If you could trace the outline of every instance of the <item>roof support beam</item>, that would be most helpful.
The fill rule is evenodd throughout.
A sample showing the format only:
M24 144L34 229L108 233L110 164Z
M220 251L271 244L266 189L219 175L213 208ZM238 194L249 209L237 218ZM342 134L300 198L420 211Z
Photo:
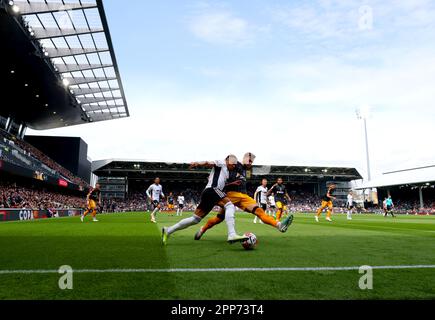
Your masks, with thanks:
M116 106L118 107L112 106L107 106L109 107L103 106L105 107L97 107L100 109L94 109L83 107L85 110L83 111L87 112L88 115L96 114L107 113L118 114L118 108L124 108L124 106ZM121 112L119 113L123 113L125 112Z
M65 73L72 72L89 70L113 67L113 65L111 64L56 64L56 66L60 73Z
M76 55L89 54L103 52L107 52L110 50L107 48L96 48L98 49L92 48L57 48L59 49L51 48L47 48L46 50L49 55L49 56L44 58L50 59L53 58L58 58Z
M26 1L14 1L15 5L17 5L20 9L20 13L23 15L36 14L40 14L54 12L74 10L97 8L97 3L68 3L62 4L61 2L57 3L31 2L30 4Z
M75 85L91 83L103 81L107 81L116 80L118 79L115 77L79 77L75 78L64 78L68 80L71 85Z
M122 97L101 97L93 98L95 97L91 97L89 98L77 98L79 99L82 106L89 105L93 103L105 102L117 100L122 100Z
M77 88L71 87L76 97L78 97L80 100L80 96L91 94L95 94L119 90L118 88L111 88L107 87L97 88Z
M33 28L33 30L35 34L35 38L40 40L54 38L71 36L88 34L95 33L99 33L104 32L104 28L95 28L91 29L85 28L76 28L78 29L68 28L63 29L55 28L41 28L37 27L39 28Z

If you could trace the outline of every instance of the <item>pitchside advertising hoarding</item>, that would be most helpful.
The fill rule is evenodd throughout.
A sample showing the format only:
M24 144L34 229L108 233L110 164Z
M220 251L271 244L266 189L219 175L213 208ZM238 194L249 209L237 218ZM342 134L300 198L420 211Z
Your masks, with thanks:
M80 209L58 209L42 210L20 209L0 209L0 222L15 221L29 221L41 219L54 219L58 218L80 216L84 210Z

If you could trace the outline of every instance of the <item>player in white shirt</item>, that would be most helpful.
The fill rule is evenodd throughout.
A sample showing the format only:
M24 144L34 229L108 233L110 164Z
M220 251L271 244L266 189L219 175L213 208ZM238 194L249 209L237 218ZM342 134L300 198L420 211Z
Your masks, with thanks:
M151 222L156 223L155 215L157 211L161 209L161 201L164 197L163 189L161 185L160 184L160 178L156 177L158 178L155 178L154 183L146 190L146 194L150 199L153 206L153 210L151 214Z
M275 199L273 195L271 195L268 197L269 207L268 214L274 216L275 214L276 206Z
M267 204L268 196L267 198L268 189L267 185L268 183L267 179L263 179L262 182L261 186L259 186L254 194L254 198L257 202L258 206L262 208L266 213L267 210ZM255 225L259 219L256 215L254 221ZM261 220L259 222L263 223Z
M347 210L347 218L348 220L352 220L352 213L354 208L353 193L352 191L349 191L347 198L347 204L346 202Z
M217 205L225 208L225 218L228 229L228 243L242 242L248 239L248 237L237 235L235 228L235 206L226 196L223 190L229 177L229 172L235 169L238 161L236 156L230 155L223 161L218 160L216 161L196 162L192 163L190 167L191 169L204 167L211 169L208 180L208 183L201 196L201 200L192 217L184 219L172 226L163 228L162 233L162 241L164 245L166 245L168 237L177 231L185 229L201 222L203 218L207 216L213 209Z
M177 197L178 208L177 209L176 216L182 216L183 208L184 210L185 199L182 193Z

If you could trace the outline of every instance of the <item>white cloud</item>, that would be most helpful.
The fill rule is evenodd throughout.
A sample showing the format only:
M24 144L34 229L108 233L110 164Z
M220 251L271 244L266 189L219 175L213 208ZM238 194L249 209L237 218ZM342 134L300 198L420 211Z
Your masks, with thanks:
M189 27L192 33L199 39L212 44L223 45L243 45L253 41L253 36L251 32L249 23L245 20L236 16L229 12L215 12L213 13L202 13L192 18Z

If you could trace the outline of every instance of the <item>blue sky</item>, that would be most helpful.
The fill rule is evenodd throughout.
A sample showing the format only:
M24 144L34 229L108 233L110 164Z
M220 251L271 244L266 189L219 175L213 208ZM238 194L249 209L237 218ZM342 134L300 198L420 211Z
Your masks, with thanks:
M364 145L361 122L356 119L355 109L362 106L370 106L369 126L372 166L375 173L433 163L435 156L433 141L435 134L435 2L427 0L398 1L357 1L351 0L285 1L271 0L195 1L105 0L104 3L131 115L129 119L42 132L38 134L81 136L89 143L89 156L95 160L110 158L146 159L170 161L189 161L221 158L228 153L242 154L247 151L255 153L260 164L341 165L357 166L364 175Z

